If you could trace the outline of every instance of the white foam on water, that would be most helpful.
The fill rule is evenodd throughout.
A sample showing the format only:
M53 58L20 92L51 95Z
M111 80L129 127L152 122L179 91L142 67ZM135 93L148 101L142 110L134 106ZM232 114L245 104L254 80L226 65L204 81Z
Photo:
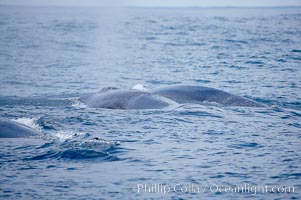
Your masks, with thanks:
M141 84L136 84L136 85L132 87L132 89L142 91L146 91L146 88Z
M37 131L42 132L42 127L40 126L39 125L37 122L38 119L36 118L19 118L15 119L11 119L14 121L18 123L22 124L31 128Z
M74 100L71 106L77 108L85 108L88 106L86 104L78 100Z
M71 139L76 137L86 135L83 133L76 132L61 130L58 131L50 134L55 137L60 141L63 141Z

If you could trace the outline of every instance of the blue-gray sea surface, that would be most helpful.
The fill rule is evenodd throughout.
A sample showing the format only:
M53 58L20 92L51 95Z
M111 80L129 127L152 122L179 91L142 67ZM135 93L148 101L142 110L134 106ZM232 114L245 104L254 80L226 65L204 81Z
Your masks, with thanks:
M0 117L24 123L46 134L43 138L0 139L0 199L7 199L218 199L301 199L301 8L128 8L26 7L0 6ZM125 89L131 88L139 83L147 89L174 84L190 84L216 88L266 104L267 108L226 107L215 105L185 104L175 108L158 110L117 110L88 108L77 101L78 97L84 94L98 91L104 87L113 86ZM256 191L256 187L281 187L273 191ZM235 191L238 186L245 186L247 190ZM295 190L285 191L287 185ZM163 188L170 188L165 194Z

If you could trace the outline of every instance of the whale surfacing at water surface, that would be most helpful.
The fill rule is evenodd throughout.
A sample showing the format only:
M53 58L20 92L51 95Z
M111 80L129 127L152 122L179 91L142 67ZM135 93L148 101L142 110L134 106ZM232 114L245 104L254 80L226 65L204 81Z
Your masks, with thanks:
M79 99L89 107L99 108L116 109L125 109L123 110L132 109L158 109L167 107L175 103L175 102L162 96L160 96L147 92L135 90L108 89L104 89L99 92L95 94L81 98Z
M17 138L35 136L39 135L41 134L37 131L27 126L14 121L9 120L5 119L0 119L0 138Z
M167 107L171 105L189 103L195 103L199 104L210 103L215 103L219 104L223 106L233 106L256 107L265 107L261 104L243 97L231 94L227 92L212 88L199 86L179 85L173 85L171 86L163 87L149 91L129 90L123 90L115 88L104 88L99 92L95 94L81 98L80 97L80 101L84 103L89 107L99 108L118 109L158 109Z
M158 95L163 96L181 104L186 103L197 103L201 104L205 102L213 103L217 103L224 106L232 106L255 107L264 107L263 105L254 101L235 95L229 93L224 91L212 88L200 86L180 85L171 85L173 86L168 86L152 90L151 93Z

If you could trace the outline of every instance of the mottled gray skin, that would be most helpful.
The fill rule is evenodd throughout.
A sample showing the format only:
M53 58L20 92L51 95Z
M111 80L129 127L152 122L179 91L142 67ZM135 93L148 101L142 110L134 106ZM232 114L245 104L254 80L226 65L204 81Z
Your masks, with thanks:
M146 92L135 90L124 90L112 88L106 88L95 94L80 98L80 101L84 103L89 107L97 108L118 109L125 109L123 110L132 109L157 109L164 108L176 103L164 97L153 94Z
M151 93L158 95L163 96L181 104L186 103L207 103L205 102L213 103L217 103L224 106L233 106L254 107L266 107L261 104L248 99L231 94L227 92L212 88L204 87L200 86L178 85L173 85L152 90Z
M15 138L28 137L33 136L40 135L40 133L31 128L27 126L10 120L4 119L0 119L0 138Z

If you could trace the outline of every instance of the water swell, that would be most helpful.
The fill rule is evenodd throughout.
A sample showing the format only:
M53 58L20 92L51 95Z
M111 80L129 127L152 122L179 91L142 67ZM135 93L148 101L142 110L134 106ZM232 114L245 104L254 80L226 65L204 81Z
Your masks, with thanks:
M72 141L67 140L61 144L53 142L54 143L46 143L35 149L38 151L37 155L31 157L25 159L27 160L35 160L58 159L68 159L77 160L92 159L96 159L106 161L116 161L120 160L115 154L120 147L118 142L109 141L105 140L94 139L85 141L74 140L70 140Z
M98 151L94 150L84 149L67 149L65 150L57 151L51 150L39 155L28 158L28 160L36 160L55 159L70 159L74 160L93 159L99 159L109 161L115 161L119 160L117 156L112 155L107 152Z

